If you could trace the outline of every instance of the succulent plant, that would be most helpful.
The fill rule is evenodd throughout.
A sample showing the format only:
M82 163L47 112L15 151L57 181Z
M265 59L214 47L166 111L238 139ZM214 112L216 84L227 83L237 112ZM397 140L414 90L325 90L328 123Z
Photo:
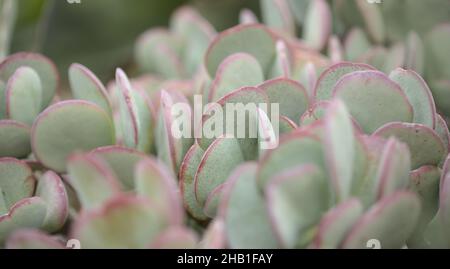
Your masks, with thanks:
M73 239L84 248L366 248L369 240L378 240L383 248L450 248L450 134L447 124L450 113L450 64L444 52L450 40L448 19L437 15L426 19L426 24L409 26L411 18L423 4L409 4L398 18L393 19L392 12L399 9L395 3L371 4L362 0L342 1L308 0L260 0L261 20L250 10L242 10L239 24L220 33L192 7L183 7L175 12L168 28L150 29L138 38L135 47L136 77L117 67L114 80L105 85L85 66L75 63L69 67L68 76L73 99L62 100L58 97L59 75L56 66L44 55L33 53L18 53L7 56L0 64L0 245L9 248L69 248ZM178 137L171 129L180 117L172 109L178 104L184 104L187 121L195 127L188 130L189 137ZM264 104L268 109L249 110L233 118L215 119L217 111L229 112L228 104ZM273 134L277 141L269 149L261 146ZM201 109L199 118L197 102L214 104ZM205 129L215 129L213 138L204 134ZM432 4L449 8L443 1L434 0ZM242 126L246 136L241 138L237 133ZM248 136L257 129L258 137Z

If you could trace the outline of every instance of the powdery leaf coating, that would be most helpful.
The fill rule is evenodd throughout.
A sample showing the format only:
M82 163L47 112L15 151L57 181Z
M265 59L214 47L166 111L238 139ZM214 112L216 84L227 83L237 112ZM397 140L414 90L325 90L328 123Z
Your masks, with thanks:
M76 238L81 241L81 246L85 249L92 249L105 248L109 249L126 248L147 248L168 225L167 221L163 213L154 205L144 198L140 198L122 195L110 200L99 209L82 212L76 219L71 229L70 238Z
M264 74L257 60L249 54L245 53L236 53L225 58L218 68L217 72L209 93L209 101L216 101L231 92L239 88L246 86L256 86L264 81Z
M94 104L86 101L78 100L70 100L61 102L51 106L39 115L34 124L31 131L33 152L38 160L48 167L58 172L64 172L66 169L66 158L75 151L88 151L98 147L115 144L114 128L111 119L101 108Z
M195 175L202 158L204 154L204 150L196 143L194 143L185 156L180 168L179 175L180 185L183 202L185 209L189 212L191 216L198 220L206 220L207 216L204 214L203 209L197 200L195 196Z
M54 63L44 55L34 53L24 52L20 52L15 54L11 55L3 61L0 65L0 80L7 81L14 74L16 70L22 66L28 66L32 68L36 71L40 78L42 85L42 97L41 110L47 107L51 103L59 85L59 74L57 69Z
M6 116L11 119L24 123L30 126L34 123L33 122L41 110L42 104L42 85L38 73L31 68L27 67L19 67L8 81L6 92Z
M265 26L257 24L247 24L245 25L239 25L229 29L219 34L212 42L209 47L205 57L205 65L208 72L211 77L215 77L217 71L219 66L226 57L237 52L248 53L257 59L266 74L270 71L275 57L276 49L274 34L268 30Z
M420 212L420 202L415 194L407 192L397 192L379 201L373 206L359 219L345 239L342 245L343 248L351 249L358 248L365 248L368 240L373 239L379 240L383 249L401 248L406 240L410 237L418 220Z
M93 72L86 67L80 64L75 63L70 66L69 71L69 80L72 92L75 99L79 99L93 102L102 108L110 115L112 115L111 107L106 90L103 84L97 77Z
M4 205L5 209L7 210L17 202L22 199L32 196L34 192L36 181L30 168L25 162L12 158L0 158L0 179L1 199L0 203Z
M69 177L69 181L75 190L82 207L88 209L100 207L107 201L119 193L121 189L120 183L119 183L109 167L104 161L95 156L86 154L74 154L69 157L67 165L67 169Z
M348 198L351 192L355 158L355 142L353 126L350 116L344 104L339 100L334 100L329 106L324 119L324 126L326 135L323 138L326 162L329 173L334 189L336 195L335 199L342 202Z
M0 120L0 157L11 157L22 158L28 156L31 151L30 134L31 128L25 124L11 120Z
M382 73L377 71L357 71L344 76L335 86L333 90L333 96L339 98L344 102L353 118L357 121L365 133L372 133L378 128L387 123L396 121L405 122L411 122L413 118L413 110L405 95L399 86Z
M336 64L329 67L329 68L322 72L321 76L318 79L314 91L314 97L316 101L324 100L328 100L332 98L332 94L335 84L344 76L350 73L357 71L361 71L374 70L372 66L365 64L359 63L341 62Z
M38 184L36 190L36 196L40 197L46 202L47 206L47 211L42 228L47 231L52 232L58 231L64 224L69 214L69 210L68 197L64 184L60 177L55 173L51 171L48 171L39 178Z
M337 205L325 214L319 223L316 234L312 242L311 247L315 249L335 249L339 247L343 239L363 213L363 206L358 199L351 199Z
M329 202L327 181L323 173L315 165L305 165L285 170L273 177L266 187L265 191L266 195L266 205L272 226L274 230L280 245L285 248L292 248L300 246L304 243L308 230L319 221L322 214L327 210Z
M377 130L373 135L388 138L393 136L402 142L408 145L411 155L411 164L413 170L425 165L439 165L443 160L447 154L448 151L444 144L437 134L431 129L423 125L417 124L403 123L394 122L385 125Z
M389 78L400 85L403 91L404 92L413 108L413 122L425 125L433 129L435 128L436 124L436 108L432 94L428 86L421 76L415 72L411 70L405 70L401 68L398 68L390 73Z
M13 233L9 236L7 241L5 244L6 249L31 249L29 250L36 249L66 249L62 242L55 237L53 237L39 230L33 229L23 229L17 231Z
M208 148L202 158L195 175L195 195L198 202L203 206L210 192L225 181L233 170L240 164L244 162L244 161L238 141L233 138L220 137L215 140Z
M277 248L278 244L274 233L270 224L270 220L265 207L263 198L256 184L256 164L252 163L248 163L240 166L231 174L227 181L227 185L223 192L219 208L219 217L224 219L226 239L230 248L238 249L259 248Z
M23 228L40 228L43 223L46 216L46 208L47 206L44 200L38 197L33 197L29 198L26 198L19 201L12 206L7 214L0 215L0 243L2 244L10 233Z
M267 81L257 87L261 89L266 93L269 99L269 105L274 103L279 104L280 114L289 118L290 120L295 121L308 109L309 105L309 99L308 94L306 90L302 85L295 81L287 78L278 78L271 80Z
M308 45L315 49L319 51L323 49L326 45L328 40L331 33L332 16L330 8L327 2L323 0L314 0L309 3L306 13L304 28L304 33L303 37Z
M261 0L260 2L264 24L279 31L281 31L287 34L294 35L295 33L295 22L292 14L289 7L287 0Z

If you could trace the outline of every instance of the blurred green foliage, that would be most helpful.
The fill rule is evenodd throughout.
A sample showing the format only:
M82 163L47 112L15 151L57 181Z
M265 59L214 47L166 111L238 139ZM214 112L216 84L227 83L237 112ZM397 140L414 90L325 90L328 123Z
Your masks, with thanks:
M179 0L162 1L150 0L82 0L80 4L75 3L71 4L64 0L19 0L18 16L12 42L11 52L24 51L35 51L43 53L53 59L57 64L63 78L63 82L67 81L67 67L74 62L78 62L87 66L97 73L102 80L110 79L116 67L129 67L134 43L139 34L152 27L163 26L167 25L174 10L181 5L189 3L195 5L220 31L237 23L240 8L245 7L257 8L258 1L226 0L222 1L200 0L195 1Z

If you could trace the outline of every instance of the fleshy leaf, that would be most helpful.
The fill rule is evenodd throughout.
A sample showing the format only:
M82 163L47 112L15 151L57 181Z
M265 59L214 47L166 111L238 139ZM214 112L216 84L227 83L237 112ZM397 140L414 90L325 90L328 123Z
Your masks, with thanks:
M339 247L343 239L363 213L363 207L361 203L358 199L350 199L334 207L323 216L318 226L316 234L311 245L312 248L317 249L335 249Z
M54 232L60 229L64 224L68 216L69 212L69 208L67 192L61 179L57 174L51 171L49 171L42 175L39 179L36 191L36 196L40 197L46 202L47 206L47 213L42 228L50 232Z
M79 240L83 249L96 249L100 248L104 249L145 248L166 228L168 224L163 212L153 205L146 199L127 196L119 196L108 202L101 208L94 210L82 212L77 218L74 223L70 234L70 238L75 238Z
M274 248L278 247L277 241L274 233L271 227L269 217L265 208L263 198L256 184L256 164L252 163L248 163L240 166L232 173L227 181L227 186L224 190L220 204L219 211L219 216L223 218L225 223L225 231L229 247L237 249L254 248Z
M287 1L285 0L261 0L260 4L262 12L262 17L265 25L269 25L268 26L286 34L295 35L295 24L294 19L292 15Z
M204 212L208 217L213 218L216 216L217 211L221 196L222 193L226 183L225 183L218 186L212 191L209 194L204 206Z
M360 63L341 62L331 66L322 73L317 82L314 91L314 97L317 101L324 100L328 100L332 98L332 92L334 87L339 80L344 76L350 73L357 71L361 71L374 70L374 68L368 65Z
M22 66L28 66L32 68L36 71L40 78L42 85L42 97L41 110L48 106L51 102L57 90L59 82L59 76L58 71L54 63L44 55L34 53L24 52L21 52L11 55L3 61L0 65L0 80L6 81L14 74L16 70Z
M83 100L68 100L52 105L39 115L32 128L31 135L31 144L36 158L46 166L58 172L64 172L66 169L66 158L75 151L87 151L102 146L110 145L115 143L114 127L110 117L101 108L94 104Z
M225 181L229 175L238 165L244 161L238 141L233 138L220 137L215 140L208 148L202 158L195 175L195 196L198 202L203 206L210 192Z
M355 146L352 122L349 114L344 104L339 100L334 100L329 106L324 121L324 127L327 134L323 137L327 168L335 191L336 197L334 197L336 200L341 202L346 200L350 196L352 185L352 178L354 169L355 155Z
M86 67L80 64L75 63L70 66L69 71L69 80L72 92L75 99L80 99L89 101L94 103L105 110L109 115L112 115L111 107L106 90L103 84L97 77L93 72Z
M380 161L375 180L378 184L377 195L379 200L399 190L404 189L408 185L409 173L411 169L411 155L407 146L407 145L400 142L392 136L386 143L381 154Z
M377 71L357 71L344 76L335 86L333 92L333 96L341 99L346 105L350 113L360 125L364 132L371 133L386 123L397 121L406 122L411 122L413 117L413 110L405 95L399 86L382 73Z
M436 133L431 129L423 125L417 124L402 123L394 122L385 125L377 130L373 135L387 138L394 136L399 140L407 144L409 147L411 155L411 164L413 170L425 165L439 165L443 160L447 154L447 149L442 141Z
M440 80L438 81L433 81L431 85L432 92L437 106L438 110L445 115L450 115L450 80Z
M257 60L249 54L245 53L236 53L225 58L218 68L217 72L209 93L209 101L216 101L231 92L239 88L246 86L256 86L264 81L264 74Z
M346 38L344 44L346 59L350 61L355 61L362 56L369 50L371 45L364 31L363 31L359 28L353 28L349 33Z
M189 213L196 219L201 220L206 220L207 216L203 214L203 209L198 202L195 197L195 186L194 182L195 174L202 158L204 154L204 150L196 143L194 143L185 156L180 168L179 175L180 185L184 206Z
M356 248L365 248L369 239L378 239L383 249L390 249L403 247L404 242L409 238L413 231L418 220L420 209L420 200L413 193L405 192L397 192L381 200L369 209L357 222L344 241L342 247L351 249Z
M373 4L366 1L359 1L355 1L357 7L361 13L365 23L368 32L373 40L377 43L383 43L385 39L385 30L384 19L382 15L380 5Z
M31 151L30 136L30 127L22 123L10 120L0 120L0 157L11 157L22 158L28 156Z
M202 239L199 243L199 247L203 249L221 249L225 248L226 242L225 228L225 224L223 219L219 217L216 217L213 221L212 220L203 234L203 238Z
M436 116L436 125L435 132L437 133L444 143L444 144L448 149L450 152L450 132L447 124L445 120L438 114Z
M150 151L152 145L153 135L152 126L153 126L151 113L145 99L140 93L139 90L133 90L126 74L121 69L117 69L116 73L117 91L118 89L117 95L119 100L120 120L121 128L124 140L126 146L134 148L144 152Z
M314 165L304 165L283 171L272 178L266 187L266 205L272 226L274 230L280 245L285 248L291 248L301 246L310 240L307 236L307 231L320 220L322 213L326 211L329 203L328 188L326 180L323 173Z
M419 35L415 32L409 32L406 43L406 47L405 68L410 69L415 71L419 74L423 76L425 68L425 50L423 42Z
M135 182L137 194L147 198L153 204L161 209L161 211L169 213L169 222L175 225L181 224L183 221L184 214L179 196L178 190L175 179L171 175L169 170L161 164L159 164L153 159L145 159L138 163L135 170Z
M426 246L423 235L427 226L437 213L439 205L439 181L441 174L438 167L432 166L424 166L411 172L410 177L410 184L409 189L417 194L421 201L421 212L418 224L412 237L408 241L408 247L416 248L422 248Z
M8 82L5 94L6 94L6 114L8 118L21 122L31 126L34 120L41 111L42 103L42 88L41 81L38 74L32 68L26 67L19 67L11 77Z
M250 54L256 58L263 69L265 74L269 72L275 57L275 44L276 42L272 32L269 31L265 26L257 24L247 24L245 25L239 25L229 29L219 34L212 42L206 54L205 62L207 70L211 77L215 77L217 71L219 66L226 57L237 52L242 52Z
M150 246L150 248L155 249L195 249L198 239L196 234L192 230L182 227L175 226L169 228L163 232L154 240Z
M0 158L0 188L2 192L3 201L0 202L5 204L7 210L17 202L22 199L32 196L34 192L36 181L32 173L32 170L27 166L25 162L12 158Z
M309 98L307 93L305 89L302 85L295 81L290 79L284 78L276 78L278 79L269 80L258 86L258 88L262 89L267 95L269 99L269 104L275 103L279 105L280 113L281 115L286 116L293 121L297 121L304 112L308 109L309 105Z
M104 161L95 156L87 154L75 154L69 157L67 167L70 183L74 188L83 207L87 209L100 207L102 205L120 192L121 186L109 167Z
M425 81L415 72L411 70L406 70L399 68L393 71L389 76L389 78L400 85L403 91L406 95L413 108L413 122L422 124L434 129L436 124L436 108L432 94Z
M65 249L65 246L56 238L51 236L44 233L39 230L29 229L22 229L24 230L19 230L13 233L8 239L5 245L7 249Z
M134 189L134 170L137 163L147 157L146 155L133 149L123 147L119 146L108 146L95 149L90 153L101 158L106 162L116 175L117 179L121 182L126 191Z
M280 144L276 149L270 150L263 156L259 166L258 177L258 183L260 187L264 187L270 180L273 176L289 168L300 165L309 163L314 164L321 168L325 168L325 163L322 145L317 137L307 132L303 133L294 133L280 140Z
M385 72L385 73L389 73L397 68L405 66L404 65L406 52L406 48L404 44L402 43L397 43L392 46L388 51L385 57L385 61L381 70Z
M323 0L314 0L309 2L308 8L306 12L306 16L305 20L303 37L305 40L306 44L319 51L323 49L327 43L328 40L331 33L332 16L330 8L327 2Z
M46 216L46 203L41 198L37 197L33 197L29 198L26 198L19 201L13 205L8 213L0 216L0 244L3 243L7 236L12 232L19 229L26 228L39 228L43 223Z

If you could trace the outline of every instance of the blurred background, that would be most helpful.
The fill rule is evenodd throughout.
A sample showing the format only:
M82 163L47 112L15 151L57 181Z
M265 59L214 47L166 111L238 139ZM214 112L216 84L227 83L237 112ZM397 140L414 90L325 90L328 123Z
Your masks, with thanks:
M118 66L125 68L131 64L133 47L135 41L139 34L152 27L167 25L173 10L182 5L191 4L197 8L214 26L219 31L235 25L238 21L239 11L245 7L251 9L259 16L259 0L253 0L137 0L17 0L17 15L12 38L10 52L27 51L34 51L42 53L50 57L57 64L62 76L63 85L67 78L67 67L74 62L78 62L89 67L105 82L109 80ZM388 34L391 42L412 30L416 31L420 34L429 30L431 26L439 22L447 21L450 16L450 0L380 0L383 4L383 11ZM338 23L334 22L334 32L341 35L349 25L360 25L364 23L356 16L357 10L346 9L344 14L338 14L343 20ZM343 1L329 0L332 5ZM297 9L293 11L297 14L302 14ZM292 0L306 2L307 0Z
M18 0L17 19L10 49L11 53L21 51L33 51L40 52L48 56L58 65L64 82L67 78L66 71L71 63L78 62L89 67L104 81L110 80L116 67L127 67L130 63L135 40L142 32L152 27L163 26L167 25L171 15L176 8L185 4L194 4L206 18L219 30L235 25L238 19L239 10L245 6L257 11L259 2L255 0L226 0L222 1L200 0L195 1L179 0L162 1L150 0L82 0L78 4L76 0Z

